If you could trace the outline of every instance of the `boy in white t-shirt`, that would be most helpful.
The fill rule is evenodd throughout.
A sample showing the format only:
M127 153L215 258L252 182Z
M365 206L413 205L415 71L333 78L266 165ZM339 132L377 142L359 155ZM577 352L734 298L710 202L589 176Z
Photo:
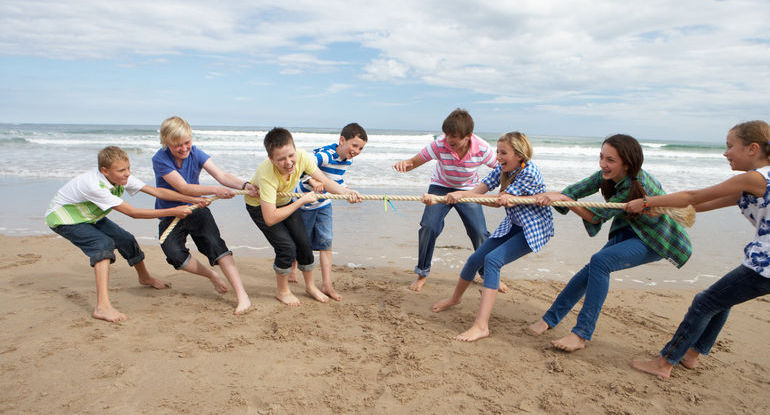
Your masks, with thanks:
M125 190L132 195L140 191L159 198L206 206L210 202L201 198L185 196L174 191L149 186L130 174L130 162L126 153L117 146L108 146L98 153L98 168L84 173L74 178L57 191L45 215L46 224L55 232L70 241L88 256L96 277L97 303L92 317L112 322L122 321L127 318L110 304L108 289L110 264L115 261L115 248L136 269L140 284L160 289L168 288L167 284L152 277L144 264L144 255L133 235L105 217L113 209L134 218L155 218L167 216L186 217L191 211L189 206L179 206L168 209L142 209L134 207L120 199Z

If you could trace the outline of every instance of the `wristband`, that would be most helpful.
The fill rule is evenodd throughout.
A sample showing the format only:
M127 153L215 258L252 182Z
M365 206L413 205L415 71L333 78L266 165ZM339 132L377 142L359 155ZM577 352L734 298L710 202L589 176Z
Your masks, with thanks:
M648 207L648 202L646 196L647 195L643 196L642 202L643 210L645 211L649 211L650 209L649 205Z
M246 186L246 185L250 182L246 181L242 184L241 190L245 190Z

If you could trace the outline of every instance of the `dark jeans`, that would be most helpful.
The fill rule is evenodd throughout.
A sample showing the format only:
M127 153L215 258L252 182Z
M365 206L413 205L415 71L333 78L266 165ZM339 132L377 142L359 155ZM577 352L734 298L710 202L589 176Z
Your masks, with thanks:
M108 258L112 264L115 260L114 251L117 247L119 253L125 258L130 266L142 261L145 257L133 235L105 217L94 223L83 223L71 225L61 225L51 228L56 233L67 239L84 252L90 259L90 263L92 267L97 263Z
M747 267L740 265L708 288L695 296L689 309L669 343L661 350L660 355L673 365L678 364L689 348L694 348L698 353L708 355L728 317L731 307L760 296L770 293L770 278L766 278Z
M301 216L299 209L282 221L271 226L265 223L260 206L252 206L247 204L246 208L251 218L264 235L273 248L276 255L273 268L277 274L290 274L295 259L298 264L298 268L303 271L309 271L313 269L314 257Z
M188 216L180 220L161 246L168 263L178 269L182 268L188 264L191 258L190 252L186 246L187 235L191 236L198 250L208 258L211 266L216 265L218 260L227 255L233 255L220 235L218 227L209 209L202 208L195 210ZM173 217L162 218L159 224L159 235L161 235L174 219Z
M439 203L431 206L425 206L418 235L418 264L413 271L420 276L426 276L430 273L432 258L436 240L443 230L445 217L453 207L458 212L475 251L486 241L490 234L487 229L484 214L481 205L476 203L459 203L452 205ZM427 193L441 196L459 190L436 185L430 185ZM479 275L483 275L483 266L479 271Z

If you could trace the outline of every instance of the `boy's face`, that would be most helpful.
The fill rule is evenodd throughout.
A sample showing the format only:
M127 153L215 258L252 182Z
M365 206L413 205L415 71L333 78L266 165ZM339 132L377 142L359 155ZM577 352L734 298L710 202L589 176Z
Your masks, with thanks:
M292 144L288 144L282 147L275 148L269 158L281 175L290 175L296 166L297 158L296 148Z
M340 140L337 148L337 152L339 156L345 159L351 159L355 157L361 153L367 143L357 135L354 138L346 139L342 136L340 136Z
M470 143L471 134L466 135L468 136L463 137L459 135L451 134L446 134L446 143L453 152L458 153L465 151L468 147Z
M130 164L129 160L117 160L109 167L101 167L100 171L107 179L112 185L118 185L125 186L127 182L130 175Z
M189 155L191 150L192 142L192 136L183 137L175 141L170 145L168 147L173 157L179 160L183 160L190 156Z

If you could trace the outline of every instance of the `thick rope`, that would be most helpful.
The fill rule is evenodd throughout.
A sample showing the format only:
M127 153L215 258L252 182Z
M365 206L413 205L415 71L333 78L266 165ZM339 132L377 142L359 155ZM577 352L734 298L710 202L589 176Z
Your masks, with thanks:
M176 217L163 232L159 239L159 244L163 244L167 237L173 230L177 225L181 218ZM236 195L241 195L248 194L248 191L244 190L236 190L232 192ZM220 199L218 196L213 196L205 199L211 202ZM190 205L189 207L190 211L194 211L195 209L199 208L198 205Z
M651 213L658 215L665 214L681 224L688 227L694 225L695 215L695 210L691 205L686 208L652 208ZM626 203L608 202L574 201L554 201L550 205L564 207L585 207L619 209L625 209ZM422 201L422 196L394 195L360 195L362 200L407 201ZM483 197L467 197L459 199L457 203L496 203L497 197L481 196ZM521 204L537 204L536 199L532 197L508 196L509 203L512 205ZM315 193L317 199L329 199L348 200L350 196L342 194L331 194L327 193L321 194ZM298 193L278 192L277 196L302 198L303 193ZM445 203L447 197L435 195L433 197L436 202Z

